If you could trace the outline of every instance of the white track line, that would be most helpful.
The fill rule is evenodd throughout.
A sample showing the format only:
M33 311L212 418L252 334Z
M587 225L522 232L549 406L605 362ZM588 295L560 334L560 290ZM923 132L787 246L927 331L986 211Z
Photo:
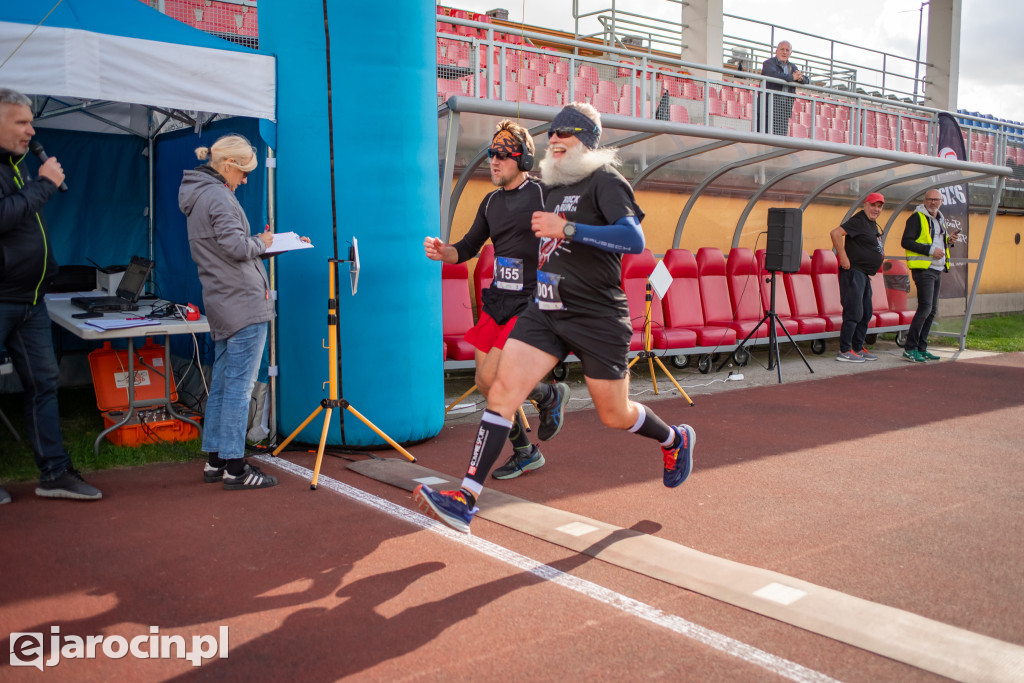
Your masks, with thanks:
M821 673L756 648L588 581L563 572L511 550L469 534L460 533L429 517L320 474L317 487L326 488L384 513L440 535L517 568L662 627L793 681L806 682L830 682L835 680ZM257 455L256 460L281 469L307 481L312 479L312 471L282 458Z

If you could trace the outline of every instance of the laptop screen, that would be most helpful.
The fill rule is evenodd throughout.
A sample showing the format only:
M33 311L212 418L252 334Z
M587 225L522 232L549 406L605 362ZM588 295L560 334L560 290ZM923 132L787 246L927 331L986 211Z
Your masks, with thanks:
M153 266L153 261L142 257L134 256L131 261L119 284L116 295L133 303L137 302L143 291L149 274Z

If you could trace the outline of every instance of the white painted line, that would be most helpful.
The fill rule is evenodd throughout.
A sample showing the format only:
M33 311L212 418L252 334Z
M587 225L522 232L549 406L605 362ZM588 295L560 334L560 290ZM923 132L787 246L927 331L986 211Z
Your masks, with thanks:
M806 596L807 592L800 589L773 582L754 592L753 595L787 606Z
M597 530L599 529L597 527L581 522L572 522L556 528L555 530L575 537L579 537Z
M446 480L441 478L435 477L424 477L413 480L417 482L429 486L434 486L440 484L445 484L448 482Z
M804 682L831 682L835 680L821 673L741 642L598 585L566 573L493 543L452 529L426 516L321 474L318 480L318 487L326 488L396 518L437 534L522 570L664 628L793 681ZM312 479L312 471L278 457L254 456L261 463L279 468L307 481Z

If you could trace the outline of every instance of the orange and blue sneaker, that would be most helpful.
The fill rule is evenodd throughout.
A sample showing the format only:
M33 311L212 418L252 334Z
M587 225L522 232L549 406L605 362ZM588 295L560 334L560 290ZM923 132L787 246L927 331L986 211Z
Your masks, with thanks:
M673 488L678 486L686 480L691 473L693 461L692 457L695 440L695 432L689 425L684 424L670 427L681 437L676 448L662 448L664 463L663 483L667 487Z
M461 490L451 490L435 491L426 485L418 485L413 492L413 499L424 513L460 532L469 533L471 522L479 507L470 508L465 496Z

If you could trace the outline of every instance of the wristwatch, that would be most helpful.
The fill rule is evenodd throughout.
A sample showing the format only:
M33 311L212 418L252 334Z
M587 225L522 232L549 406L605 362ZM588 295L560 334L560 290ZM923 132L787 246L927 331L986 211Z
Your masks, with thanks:
M576 224L573 222L567 222L563 227L564 239L568 241L572 241L576 231Z

